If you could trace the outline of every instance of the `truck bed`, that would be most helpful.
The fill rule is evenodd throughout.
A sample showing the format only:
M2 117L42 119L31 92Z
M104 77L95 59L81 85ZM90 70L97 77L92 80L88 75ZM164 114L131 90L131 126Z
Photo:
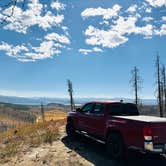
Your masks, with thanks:
M136 128L136 124L137 126L137 133L138 131L138 130L142 128L142 131L144 127L150 127L152 129L153 135L153 143L156 144L166 144L166 118L165 118L150 116L138 115L140 116L115 116L113 117L120 119L118 118L125 120L129 123L130 123L130 127L132 122Z
M166 122L166 118L156 117L152 116L148 116L140 115L138 116L114 116L114 117L126 119L131 120L138 121L147 122L151 122L155 123L156 121L156 123L159 122Z

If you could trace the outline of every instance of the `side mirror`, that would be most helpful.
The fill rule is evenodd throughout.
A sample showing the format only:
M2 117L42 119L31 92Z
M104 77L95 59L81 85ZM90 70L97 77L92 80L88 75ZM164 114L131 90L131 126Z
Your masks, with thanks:
M76 112L80 112L81 110L82 109L78 108L77 107Z

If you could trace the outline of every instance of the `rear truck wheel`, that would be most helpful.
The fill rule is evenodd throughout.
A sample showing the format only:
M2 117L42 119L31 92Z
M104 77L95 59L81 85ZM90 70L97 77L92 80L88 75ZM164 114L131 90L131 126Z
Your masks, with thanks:
M66 132L69 137L74 137L76 134L74 126L72 122L68 122L66 125Z
M108 155L114 158L115 159L123 159L125 156L125 148L122 137L118 134L116 133L112 133L108 135L106 142L106 148Z

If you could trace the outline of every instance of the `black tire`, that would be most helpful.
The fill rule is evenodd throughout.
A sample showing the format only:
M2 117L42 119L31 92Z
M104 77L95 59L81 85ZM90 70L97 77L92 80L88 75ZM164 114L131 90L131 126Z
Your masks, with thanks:
M74 137L76 134L75 129L72 123L70 122L69 121L66 125L66 132L69 137Z
M114 158L115 159L123 159L125 156L125 148L122 137L121 138L120 134L114 133L110 134L109 134L106 141L106 147L108 155Z

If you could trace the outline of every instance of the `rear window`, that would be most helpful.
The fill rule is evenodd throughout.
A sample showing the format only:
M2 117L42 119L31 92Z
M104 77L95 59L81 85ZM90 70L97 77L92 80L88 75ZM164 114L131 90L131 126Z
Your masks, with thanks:
M109 105L109 113L110 115L125 116L130 116L139 115L138 109L137 108L134 104L126 103L113 103Z

